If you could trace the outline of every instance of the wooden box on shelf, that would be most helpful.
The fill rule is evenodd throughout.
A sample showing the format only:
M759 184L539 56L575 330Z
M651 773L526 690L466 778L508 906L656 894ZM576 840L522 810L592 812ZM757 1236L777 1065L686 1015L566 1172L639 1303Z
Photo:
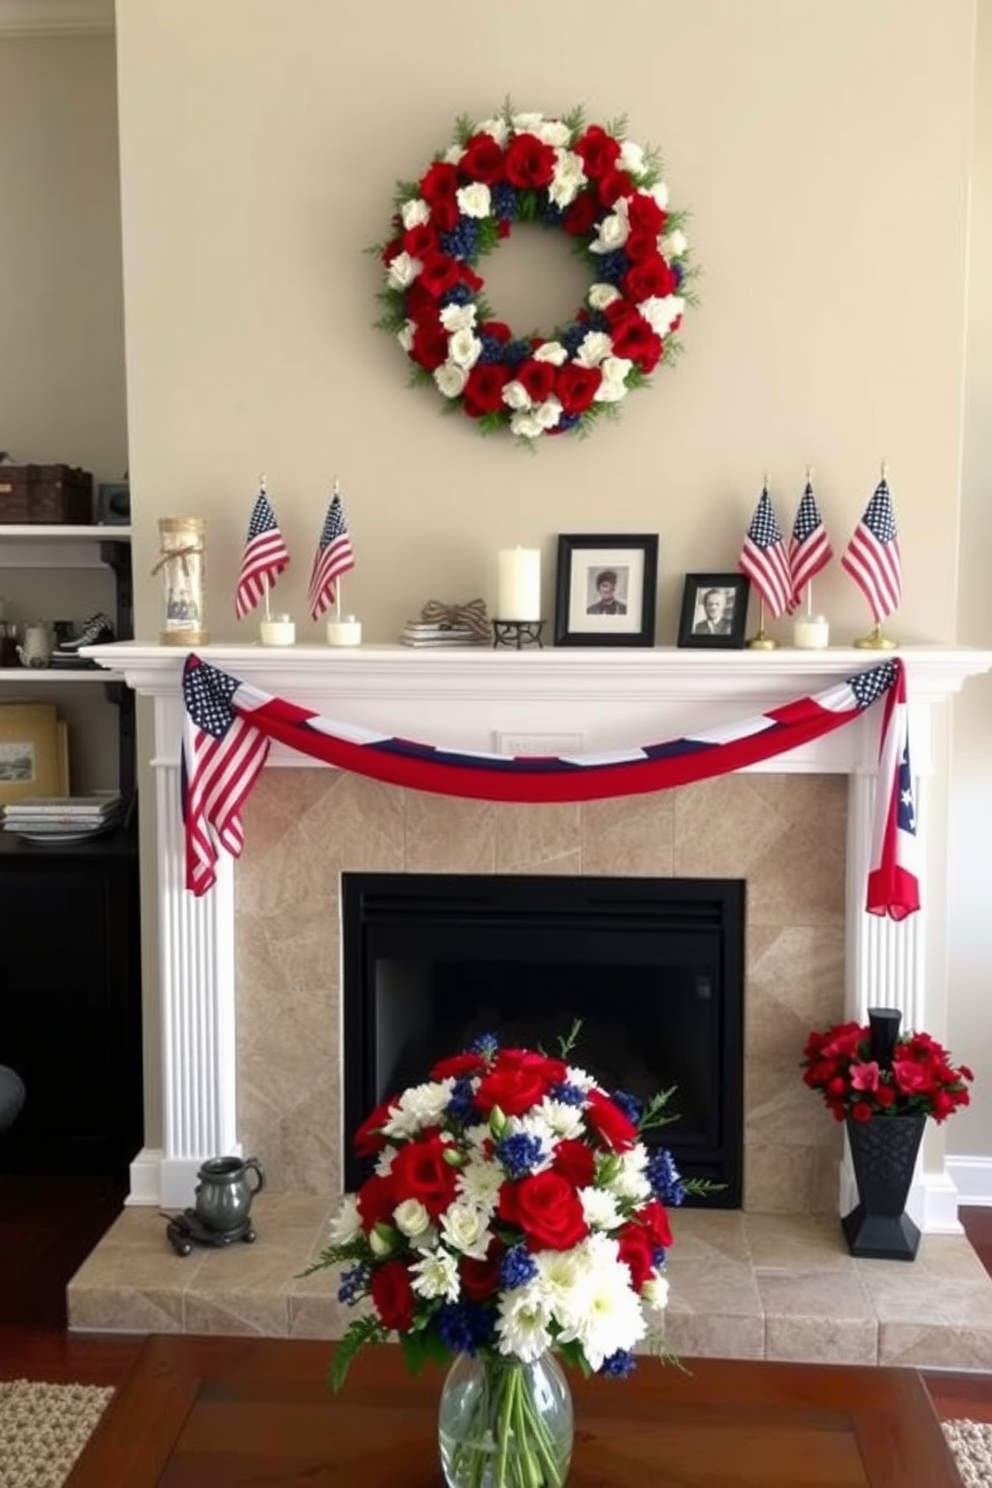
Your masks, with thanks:
M0 464L0 524L61 524L88 525L93 521L93 478L90 472L62 464L48 465L24 465Z

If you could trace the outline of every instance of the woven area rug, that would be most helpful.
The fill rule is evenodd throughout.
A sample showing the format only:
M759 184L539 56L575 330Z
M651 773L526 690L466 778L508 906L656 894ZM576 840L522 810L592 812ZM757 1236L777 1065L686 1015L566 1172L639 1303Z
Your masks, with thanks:
M952 1451L965 1488L992 1488L992 1425L964 1420L955 1420L944 1424L944 1432Z
M60 1488L113 1394L113 1389L72 1384L62 1385L15 1380L0 1383L0 1488Z
M114 1389L72 1384L50 1384L18 1380L0 1383L0 1488L61 1488L112 1395ZM959 1420L945 1423L943 1429L961 1475L964 1488L992 1488L992 1425Z

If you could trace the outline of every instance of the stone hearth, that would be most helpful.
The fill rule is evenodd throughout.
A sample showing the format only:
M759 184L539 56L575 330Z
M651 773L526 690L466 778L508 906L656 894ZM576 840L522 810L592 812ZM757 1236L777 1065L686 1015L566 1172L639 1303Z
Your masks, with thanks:
M435 798L314 767L306 758L277 748L245 809L246 850L236 872L224 861L216 888L201 902L184 893L178 798L181 655L129 642L95 653L155 700L162 1016L162 1149L142 1152L132 1170L132 1204L69 1286L71 1327L337 1335L343 1325L330 1277L298 1278L319 1245L341 1184L338 885L341 871L651 874L747 879L745 1212L679 1212L672 1261L671 1343L684 1353L992 1366L992 1285L962 1237L939 1129L930 1128L910 1208L927 1233L918 1263L853 1262L843 1248L836 1217L850 1202L850 1181L839 1168L839 1130L797 1077L798 1048L807 1029L875 1003L903 1008L906 1024L942 1031L946 1007L940 895L926 900L926 867L939 874L943 822L933 780L945 768L945 700L967 677L992 665L986 653L924 649L908 652L915 774L923 821L924 912L896 926L862 910L880 711L766 767L661 794L572 806L513 806ZM734 721L832 683L874 662L862 653L494 652L427 654L380 647L342 653L301 646L277 659L252 647L206 648L205 657L247 681L348 723L469 748L602 751ZM188 1205L201 1159L220 1152L256 1152L267 1166L270 1190L258 1201L258 1244L178 1259L167 1248L160 1212Z

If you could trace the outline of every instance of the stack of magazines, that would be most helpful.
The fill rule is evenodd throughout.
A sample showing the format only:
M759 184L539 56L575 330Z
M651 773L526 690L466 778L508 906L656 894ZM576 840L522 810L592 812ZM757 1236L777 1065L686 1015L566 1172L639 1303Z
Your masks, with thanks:
M90 795L70 797L23 797L3 807L2 829L31 841L52 842L80 841L90 836L111 830L120 823L123 813L123 801L120 793L98 792Z
M432 623L421 621L407 621L399 637L400 644L416 647L474 646L486 644L485 639L467 625L457 624Z

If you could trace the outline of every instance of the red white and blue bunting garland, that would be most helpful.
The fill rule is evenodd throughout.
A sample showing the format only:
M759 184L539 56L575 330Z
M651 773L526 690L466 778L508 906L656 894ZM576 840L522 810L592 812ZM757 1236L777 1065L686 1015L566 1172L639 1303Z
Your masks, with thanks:
M240 814L274 740L329 765L398 786L451 796L517 803L559 803L606 799L682 786L747 768L809 743L860 717L875 701L885 702L866 911L900 920L919 908L915 818L909 750L905 671L900 659L887 661L818 693L799 698L742 721L627 750L550 757L512 756L443 748L340 723L247 684L190 654L182 673L185 717L182 751L182 806L185 832L186 887L199 897L214 884L220 848L237 857L245 844Z

